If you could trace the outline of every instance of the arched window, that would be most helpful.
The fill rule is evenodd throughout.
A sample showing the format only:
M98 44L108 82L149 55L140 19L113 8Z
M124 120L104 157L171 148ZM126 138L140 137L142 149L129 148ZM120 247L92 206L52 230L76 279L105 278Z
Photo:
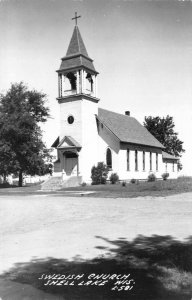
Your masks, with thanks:
M110 149L108 147L106 154L106 164L109 169L112 169L112 153Z
M74 73L71 72L67 74L66 77L69 81L69 85L68 86L66 82L66 86L65 89L68 90L76 90L76 77Z
M86 80L86 89L91 92L93 92L93 81L92 77L90 73L87 73Z

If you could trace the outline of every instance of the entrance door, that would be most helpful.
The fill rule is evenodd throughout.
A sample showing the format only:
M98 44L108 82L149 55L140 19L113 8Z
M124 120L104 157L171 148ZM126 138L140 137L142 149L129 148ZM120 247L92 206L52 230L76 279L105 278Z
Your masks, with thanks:
M67 153L65 153L64 168L66 175L70 176L74 175L72 176L77 176L77 169L78 161L78 157L75 153L71 152Z

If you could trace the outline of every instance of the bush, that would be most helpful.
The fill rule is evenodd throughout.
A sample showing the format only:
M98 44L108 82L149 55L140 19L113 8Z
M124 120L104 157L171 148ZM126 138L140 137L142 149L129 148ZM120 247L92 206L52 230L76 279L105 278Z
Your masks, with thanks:
M107 175L106 177L102 177L101 180L100 184L101 183L102 184L106 184L107 179Z
M165 172L167 173L163 173L162 176L163 180L167 180L168 176L169 178L169 173Z
M0 188L10 188L11 186L8 182L4 182L0 184Z
M123 187L127 186L126 185L126 181L123 181L122 184Z
M86 182L82 182L81 185L83 187L87 185Z
M129 181L133 184L137 183L136 182L136 179L133 178Z
M96 165L98 166L93 166L91 170L91 173L92 185L103 184L105 184L107 179L108 173L108 169L106 165L102 162L100 162Z
M112 173L110 176L109 181L110 179L111 184L115 184L116 183L119 181L119 175L118 177L117 173Z
M148 178L148 182L151 182L156 181L156 177L154 173L150 173L152 174L149 174Z

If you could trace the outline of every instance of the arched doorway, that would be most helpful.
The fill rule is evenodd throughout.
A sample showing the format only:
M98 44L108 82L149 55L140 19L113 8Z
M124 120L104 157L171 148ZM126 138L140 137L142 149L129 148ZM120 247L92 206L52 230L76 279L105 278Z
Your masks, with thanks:
M74 152L70 151L66 151L63 153L64 159L64 170L67 176L77 176L78 174L78 155Z

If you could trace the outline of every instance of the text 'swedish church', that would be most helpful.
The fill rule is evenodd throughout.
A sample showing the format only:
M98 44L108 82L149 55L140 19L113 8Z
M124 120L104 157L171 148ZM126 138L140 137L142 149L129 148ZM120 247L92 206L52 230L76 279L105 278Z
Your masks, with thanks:
M58 73L58 101L60 108L60 132L58 137L55 141L52 146L57 149L57 159L54 163L54 176L61 176L67 180L75 183L86 182L91 182L91 168L99 162L104 162L109 168L111 172L116 172L119 176L120 180L141 179L146 179L150 173L155 173L157 178L161 178L162 173L168 172L171 178L177 177L177 158L168 154L163 151L163 145L153 136L134 118L127 111L124 115L107 110L98 107L99 100L97 96L97 81L98 73L93 64L93 60L89 57L78 27L76 24L65 58L63 56Z

